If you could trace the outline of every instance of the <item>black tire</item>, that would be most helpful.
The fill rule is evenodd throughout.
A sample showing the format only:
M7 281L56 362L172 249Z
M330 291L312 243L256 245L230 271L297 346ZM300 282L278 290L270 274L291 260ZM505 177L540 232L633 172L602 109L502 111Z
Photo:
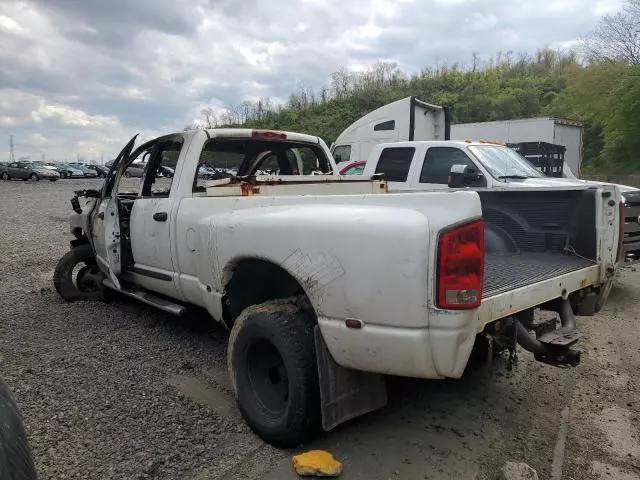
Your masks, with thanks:
M10 180L10 176L9 175L7 172L3 172L1 178L6 181Z
M55 269L53 279L54 286L59 295L65 300L69 302L78 301L100 301L104 300L103 287L90 279L87 274L89 273L100 276L95 257L90 245L85 244L74 248L65 254L59 261ZM86 265L79 271L75 282L73 276L74 268L81 263Z
M3 480L38 480L31 450L25 430L22 416L8 387L0 379L0 475Z
M252 430L266 442L281 448L292 448L312 437L319 428L321 419L319 385L314 342L315 321L310 315L291 302L278 300L251 306L245 309L237 319L231 332L227 357L230 379L240 411Z
M53 182L57 181L57 178L51 178L49 179L52 183Z
M32 181L38 181L40 180L39 176L35 173L32 173L29 178Z

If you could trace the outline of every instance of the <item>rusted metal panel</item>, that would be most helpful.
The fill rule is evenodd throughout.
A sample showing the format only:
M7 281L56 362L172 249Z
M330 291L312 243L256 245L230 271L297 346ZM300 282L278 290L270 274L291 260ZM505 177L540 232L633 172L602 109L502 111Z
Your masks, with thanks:
M255 177L243 182L239 179L226 179L206 182L207 196L278 196L311 195L354 195L388 193L387 183L381 180L360 179L354 180L345 177L331 176L324 177L318 176L298 176L290 180L279 177Z

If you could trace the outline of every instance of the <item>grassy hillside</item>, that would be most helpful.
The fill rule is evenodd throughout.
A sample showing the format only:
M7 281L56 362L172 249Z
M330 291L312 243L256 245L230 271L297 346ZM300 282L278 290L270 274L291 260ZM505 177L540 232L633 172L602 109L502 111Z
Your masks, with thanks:
M352 73L342 69L332 75L331 84L319 91L312 91L303 87L291 95L285 106L274 108L268 100L253 103L247 102L233 108L222 118L215 118L203 111L208 126L225 125L283 129L319 135L330 144L344 128L361 116L389 102L412 95L430 103L453 106L454 123L515 119L549 115L585 121L585 151L584 166L586 171L609 173L626 173L640 170L640 68L611 62L586 66L581 64L575 54L544 49L531 56L500 55L483 65L474 58L469 65L456 64L424 69L419 74L407 75L393 64L380 63L361 73Z

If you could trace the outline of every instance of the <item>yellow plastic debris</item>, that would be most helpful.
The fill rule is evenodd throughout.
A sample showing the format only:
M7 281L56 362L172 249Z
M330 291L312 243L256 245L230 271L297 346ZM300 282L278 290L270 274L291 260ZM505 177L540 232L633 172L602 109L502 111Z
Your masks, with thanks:
M293 457L293 467L298 475L303 476L336 477L340 475L344 466L338 461L328 452L320 450L312 450Z

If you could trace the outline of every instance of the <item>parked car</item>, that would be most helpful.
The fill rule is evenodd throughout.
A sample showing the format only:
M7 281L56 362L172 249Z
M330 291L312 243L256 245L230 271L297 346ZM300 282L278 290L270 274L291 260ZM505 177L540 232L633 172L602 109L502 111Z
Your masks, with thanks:
M69 165L82 171L84 175L85 178L94 178L98 177L98 172L87 165L80 163L74 162L76 163L70 163Z
M211 180L216 180L226 178L230 178L234 176L226 171L214 168L207 164L201 164L198 168L197 174L198 178L202 179Z
M107 167L100 165L89 165L88 167L96 171L98 175L98 177L102 178L106 178L107 175L109 170Z
M131 166L130 165L123 175L126 177L132 177L141 178L144 173L144 169L146 168L147 162L146 157L145 159L133 162ZM161 165L158 170L156 177L160 177L173 178L175 171L175 169L169 166ZM112 160L104 164L107 170L113 165L114 161Z
M366 160L357 160L353 161L342 162L337 165L340 175L361 175L363 172L366 164Z
M91 164L77 163L72 163L71 166L81 169L84 172L88 172L93 174L97 177L103 178L107 176L108 172L108 168L100 165Z
M6 166L0 167L0 177L3 180L9 180L14 179L38 181L42 179L47 179L54 182L60 178L60 174L56 171L49 168L46 168L42 162L28 162L20 161L18 162L12 162Z
M147 164L146 162L133 162L127 169L124 173L124 177L131 177L142 178Z
M84 172L76 167L66 164L58 164L56 167L62 178L84 178Z
M45 168L58 171L57 166L57 165L51 162L43 162L42 165Z

